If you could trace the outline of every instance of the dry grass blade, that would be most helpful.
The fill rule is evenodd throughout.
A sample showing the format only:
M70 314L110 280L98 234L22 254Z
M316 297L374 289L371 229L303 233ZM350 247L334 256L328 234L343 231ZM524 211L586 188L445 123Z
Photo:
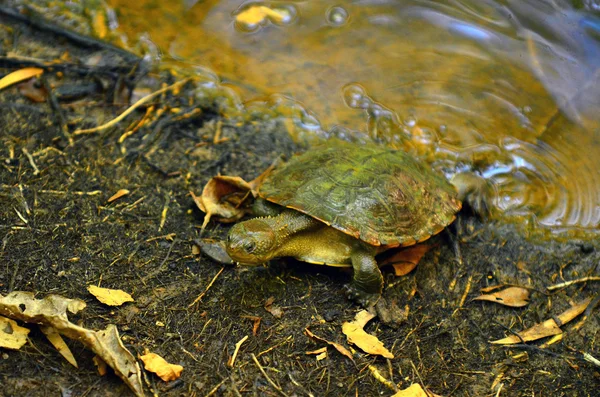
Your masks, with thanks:
M0 90L12 85L42 74L44 70L40 68L28 67L30 68L24 68L11 73L3 77L0 81Z

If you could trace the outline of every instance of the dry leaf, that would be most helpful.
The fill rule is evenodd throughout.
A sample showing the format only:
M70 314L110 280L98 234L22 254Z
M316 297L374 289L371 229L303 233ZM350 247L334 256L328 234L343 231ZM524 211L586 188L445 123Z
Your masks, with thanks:
M131 192L127 189L120 189L112 196L107 200L110 203L124 196L129 194Z
M561 324L557 324L554 318L549 319L514 335L498 340L489 342L493 344L500 344L504 345L509 344L513 344L537 340L548 336L561 334L562 332L559 326L567 323L585 311L585 310L593 298L589 298L575 305L568 309L557 317Z
M348 342L355 345L367 353L371 354L380 355L387 358L394 358L393 354L383 346L383 343L376 337L365 332L363 328L375 316L364 309L357 314L352 322L346 322L342 324L342 331L347 337Z
M65 298L57 295L49 295L42 299L36 299L31 292L16 291L4 296L0 295L0 314L10 318L32 323L40 324L53 327L61 334L71 339L79 341L105 361L114 371L130 388L136 396L144 396L143 387L140 375L141 370L133 355L123 346L116 327L110 323L105 330L93 331L69 322L67 314L69 312L74 314L85 308L86 304L81 300Z
M407 388L399 391L391 397L440 397L440 396L431 392L425 392L419 383L415 383Z
M93 285L89 285L87 289L93 295L97 298L100 302L110 306L119 306L126 302L133 302L134 300L131 295L126 292L119 290L98 287Z
M484 294L477 297L472 300L481 300L493 302L512 307L521 307L526 306L529 302L529 298L530 292L528 289L519 287L510 287L503 290L489 294Z
M0 81L0 90L1 90L9 86L14 84L31 78L43 74L44 70L40 68L28 67L30 68L24 68L11 73L3 77Z
M283 311L279 306L273 305L274 301L274 297L272 296L267 299L264 306L265 310L277 318L281 318L283 315Z
M154 353L147 353L139 358L144 362L144 366L146 370L154 373L166 382L177 379L180 377L183 367L179 365L173 364L168 363L165 359L158 355Z
M236 21L239 23L243 23L249 25L255 25L260 23L264 21L267 17L271 19L275 22L282 23L288 16L287 14L281 11L277 11L269 8L265 6L251 6L236 16Z
M100 376L104 376L106 374L107 370L107 366L106 364L99 356L95 355L92 359L97 368L98 373Z
M14 321L8 318L0 316L0 347L4 348L17 350L21 348L27 341L27 336L31 330L20 326Z
M69 348L57 330L49 326L45 326L41 325L39 328L45 335L50 342L65 359L72 365L77 368L78 368L77 362Z
M206 214L202 227L202 231L205 228L212 216L218 216L219 221L228 223L237 221L246 214L247 210L239 207L248 194L253 194L251 185L239 177L221 176L217 176L210 179L203 189L202 196L196 196L192 191L190 193L198 208Z
M382 266L393 265L396 276L403 276L411 272L418 264L424 255L431 247L430 245L422 244L418 244L411 247L396 251L392 255L385 258L379 265Z
M337 343L330 341L327 340L314 334L307 328L305 328L305 331L306 335L312 338L326 343L332 346L339 352L343 355L350 359L352 361L354 361L351 352L343 346Z
M33 102L37 103L41 103L47 101L48 93L46 89L43 85L39 85L37 79L29 79L17 85L20 94Z
M327 347L325 347L312 351L308 351L304 353L307 355L318 355L323 353L327 351Z

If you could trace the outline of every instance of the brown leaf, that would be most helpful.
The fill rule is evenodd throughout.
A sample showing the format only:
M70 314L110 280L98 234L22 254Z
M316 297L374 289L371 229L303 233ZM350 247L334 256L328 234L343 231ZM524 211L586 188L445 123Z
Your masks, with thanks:
M549 319L514 335L498 340L489 342L493 344L503 344L501 345L513 344L537 340L548 336L560 334L562 333L560 326L567 323L585 311L585 310L593 298L589 298L566 310L566 311L557 316L557 317L561 324L557 324L554 318Z
M521 307L526 306L529 302L529 298L530 292L528 289L519 287L510 287L503 290L489 294L484 294L477 297L472 300L479 300L488 301L501 304L506 306L515 307Z
M41 103L47 101L48 93L44 86L40 86L37 79L30 79L19 84L18 85L19 93L33 102L37 103Z
M273 315L273 316L277 318L281 318L283 315L283 311L280 307L273 304L274 302L274 297L269 297L265 303L264 307L266 311Z
M357 314L352 322L346 322L342 324L342 331L347 337L348 343L354 344L362 350L370 354L380 355L387 358L394 358L393 354L383 346L383 343L376 337L365 332L363 328L375 316L364 309Z
M305 328L305 331L306 335L312 338L326 343L332 346L339 352L354 362L353 357L350 351L343 346L337 343L330 341L327 340L314 334L307 328Z
M144 366L146 370L154 373L166 382L178 379L181 375L183 368L182 366L168 363L165 359L158 355L154 353L147 353L139 358L144 362Z
M418 264L424 255L431 247L431 245L422 244L418 244L407 248L395 251L392 255L385 258L380 264L382 266L393 265L396 276L403 276L411 272Z
M206 213L202 227L202 231L205 228L212 216L217 216L219 221L228 223L237 221L246 214L247 210L240 207L245 198L250 194L254 195L251 185L239 177L221 176L217 176L210 179L203 189L201 196L196 196L192 191L190 193L194 201L200 210Z
M0 347L4 348L17 350L21 348L27 341L27 336L31 330L20 326L14 321L8 318L0 316Z
M133 355L123 346L116 326L109 324L105 330L93 331L72 323L68 319L68 312L76 313L85 308L86 304L80 300L66 298L56 295L49 295L42 299L36 299L31 292L15 291L5 296L0 295L0 314L14 319L53 327L61 334L71 339L79 341L105 361L114 371L130 388L136 396L144 396L140 374L141 370Z
M11 73L3 77L0 81L0 90L1 90L9 86L42 74L44 70L40 68L28 67L29 68L24 68Z

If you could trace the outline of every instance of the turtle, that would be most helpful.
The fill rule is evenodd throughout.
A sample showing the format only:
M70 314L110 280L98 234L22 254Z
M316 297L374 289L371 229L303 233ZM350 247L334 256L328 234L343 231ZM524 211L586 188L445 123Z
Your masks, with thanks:
M274 169L258 187L254 210L260 216L235 224L229 231L225 245L228 255L236 262L247 265L258 265L280 257L293 257L303 262L353 268L353 279L345 288L349 297L365 307L373 306L381 296L384 282L375 257L380 253L391 248L410 246L426 240L440 232L453 222L463 203L457 188L444 177L406 152L372 144L359 144L342 141L332 141L295 156L286 163Z

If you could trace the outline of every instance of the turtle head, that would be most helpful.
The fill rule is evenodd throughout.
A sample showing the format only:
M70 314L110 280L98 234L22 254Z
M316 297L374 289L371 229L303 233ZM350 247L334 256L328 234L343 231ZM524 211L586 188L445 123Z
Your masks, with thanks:
M234 225L230 230L227 238L226 249L229 256L235 261L247 265L258 265L267 262L275 256L277 239L271 225L262 218L256 218Z

